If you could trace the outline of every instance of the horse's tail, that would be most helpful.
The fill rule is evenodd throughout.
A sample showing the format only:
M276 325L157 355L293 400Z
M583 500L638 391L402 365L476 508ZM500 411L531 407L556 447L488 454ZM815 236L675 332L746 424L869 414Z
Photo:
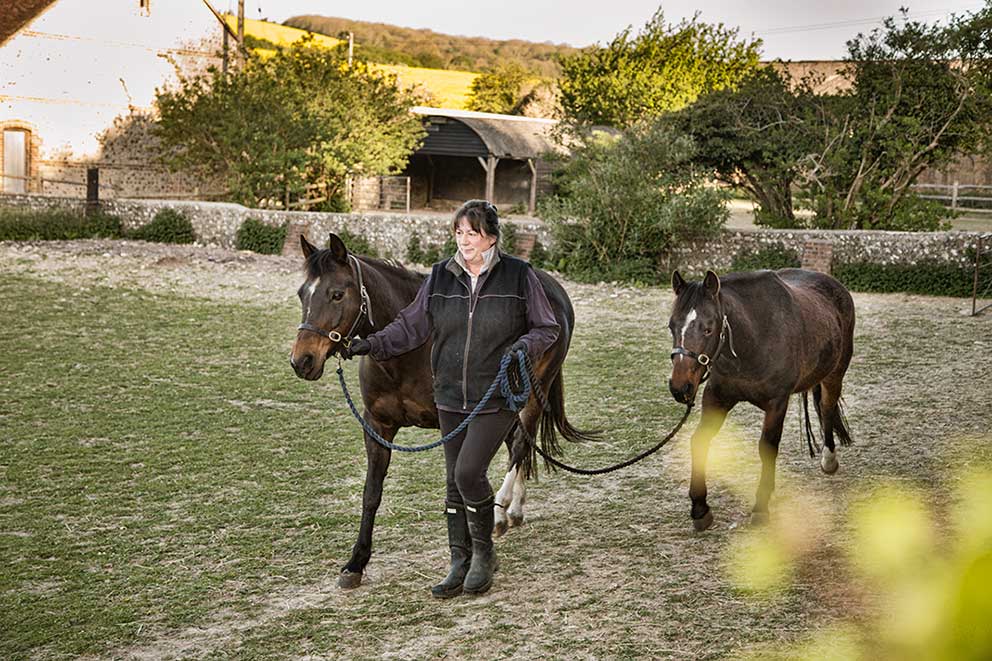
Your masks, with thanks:
M581 430L572 425L566 417L562 377L560 368L551 381L546 397L546 405L541 413L538 438L542 451L549 456L559 457L563 454L559 439L559 435L567 441L574 442L600 440L599 431ZM536 477L536 447L531 447L522 460L522 468L526 477ZM545 460L545 466L549 471L553 467Z
M842 399L839 399L831 414L831 421L834 434L842 446L847 446L853 443L848 426ZM808 404L808 392L802 393L805 418L804 424L805 435L811 458L816 456L814 450L820 451L811 427ZM812 390L815 410L822 429L822 416L821 401L822 393L821 384L816 384Z

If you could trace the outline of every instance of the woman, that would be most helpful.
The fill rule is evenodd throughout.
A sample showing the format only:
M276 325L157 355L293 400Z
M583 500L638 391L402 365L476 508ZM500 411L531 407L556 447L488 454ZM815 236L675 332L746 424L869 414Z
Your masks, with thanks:
M527 262L500 252L497 247L500 232L497 208L484 200L467 201L454 215L452 227L457 246L456 255L436 264L415 298L388 326L364 339L354 339L344 356L369 354L375 360L386 360L420 347L429 337L432 341L431 364L435 400L442 434L450 433L470 414L495 378L502 356L508 351L525 350L534 361L556 340L559 330L553 310L534 271ZM438 598L451 598L461 593L480 594L489 590L497 564L492 542L494 497L487 475L488 466L516 416L496 392L482 412L457 436L444 445L447 484L446 507L451 564L447 577L431 591Z

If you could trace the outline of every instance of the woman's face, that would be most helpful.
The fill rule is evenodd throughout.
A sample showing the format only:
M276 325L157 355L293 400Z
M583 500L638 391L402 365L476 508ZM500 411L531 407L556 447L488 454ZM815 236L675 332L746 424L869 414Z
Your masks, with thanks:
M482 229L478 231L474 230L466 219L461 218L455 230L455 239L459 251L466 262L471 263L483 259L483 253L495 244L496 238L487 234Z

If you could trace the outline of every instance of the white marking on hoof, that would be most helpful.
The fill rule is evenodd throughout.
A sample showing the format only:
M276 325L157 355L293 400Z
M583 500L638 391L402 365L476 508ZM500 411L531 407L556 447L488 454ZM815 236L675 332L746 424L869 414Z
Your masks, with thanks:
M494 518L495 516L494 532L494 536L498 537L505 533L510 524L507 519L507 510L510 506L515 479L518 471L515 465L510 471L508 471L500 488L495 497Z
M526 488L523 473L517 472L513 483L512 492L512 501L507 512L509 523L511 527L522 525L524 518L524 513L523 509L526 501Z
M839 463L836 457L836 452L824 446L821 453L821 468L824 473L830 475L836 473L839 467Z

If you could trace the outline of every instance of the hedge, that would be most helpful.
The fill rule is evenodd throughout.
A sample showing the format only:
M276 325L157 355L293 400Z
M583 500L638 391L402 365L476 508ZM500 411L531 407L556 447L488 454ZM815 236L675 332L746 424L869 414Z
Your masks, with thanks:
M9 208L0 210L0 240L22 241L43 240L69 240L93 238L120 238L122 234L122 223L118 217L100 212L90 214L69 210L33 210Z
M731 271L748 271L764 269L776 270L783 268L797 268L801 266L801 260L797 252L789 249L781 244L772 244L760 250L746 254L740 253L733 258Z
M882 293L908 293L938 296L969 297L973 294L974 268L937 262L923 262L915 265L896 264L884 265L869 263L860 263L834 264L831 274L852 291Z
M247 218L238 229L236 236L236 249L241 250L248 250L264 254L280 254L286 239L287 229L286 222L279 226L272 226L264 223L260 220L253 218Z
M167 208L159 211L151 221L145 225L126 233L126 238L153 242L181 244L192 244L195 240L195 234L191 221L181 212Z

